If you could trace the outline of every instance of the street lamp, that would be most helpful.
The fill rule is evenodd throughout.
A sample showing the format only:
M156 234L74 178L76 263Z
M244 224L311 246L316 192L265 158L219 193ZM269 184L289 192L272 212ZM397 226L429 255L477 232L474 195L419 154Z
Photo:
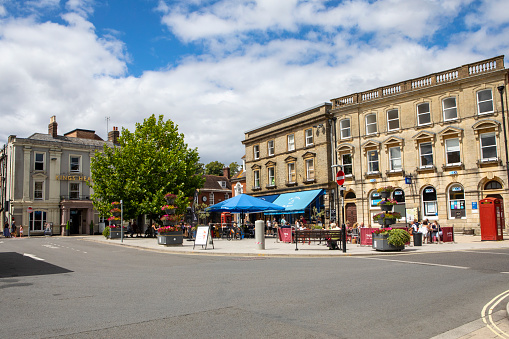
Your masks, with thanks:
M505 148L506 168L508 180L506 184L506 188L507 187L507 183L509 183L509 161L507 143L507 139L506 124L505 119L504 104L503 95L505 87L504 85L501 85L497 87L497 88L500 94L501 99L502 111L502 120L503 126L504 140Z

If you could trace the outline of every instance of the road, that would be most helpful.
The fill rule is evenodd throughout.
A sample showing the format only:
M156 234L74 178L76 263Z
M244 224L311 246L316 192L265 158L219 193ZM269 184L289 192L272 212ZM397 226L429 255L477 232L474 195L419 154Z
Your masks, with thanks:
M77 237L34 237L22 239L0 239L1 338L120 338L185 338L190 337L213 338L301 338L429 338L480 318L483 307L493 298L508 289L509 269L509 250L416 254L382 255L365 257L304 258L192 256L161 253L86 241Z

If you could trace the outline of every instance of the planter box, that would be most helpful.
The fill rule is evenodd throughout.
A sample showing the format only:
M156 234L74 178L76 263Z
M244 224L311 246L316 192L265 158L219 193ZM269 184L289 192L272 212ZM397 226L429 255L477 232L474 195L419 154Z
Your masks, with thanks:
M109 238L112 239L117 239L121 238L121 231L120 229L116 230L112 230L110 227L110 234ZM124 235L125 237L125 233L124 231Z
M391 193L392 192L382 191L384 192L380 192L381 197L382 199L386 199L390 197Z
M393 245L388 243L388 235L382 234L373 234L372 237L372 248L378 251L400 251L404 249L404 245L399 247Z
M383 226L388 226L394 224L396 221L396 219L390 219L388 218L384 220L377 220L378 224L382 225Z
M380 205L382 211L387 212L388 212L392 211L393 207L393 205Z
M182 231L177 231L175 232L168 232L157 236L159 245L171 246L182 245L183 243L183 235Z

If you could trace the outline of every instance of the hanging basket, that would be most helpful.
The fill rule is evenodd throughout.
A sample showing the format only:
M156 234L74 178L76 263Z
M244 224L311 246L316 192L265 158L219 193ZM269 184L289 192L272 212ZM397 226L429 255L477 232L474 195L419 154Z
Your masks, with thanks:
M393 205L390 205L386 204L384 205L380 205L382 211L387 212L392 211L393 207Z
M384 191L380 192L380 194L382 199L386 199L390 197L391 193L390 191Z

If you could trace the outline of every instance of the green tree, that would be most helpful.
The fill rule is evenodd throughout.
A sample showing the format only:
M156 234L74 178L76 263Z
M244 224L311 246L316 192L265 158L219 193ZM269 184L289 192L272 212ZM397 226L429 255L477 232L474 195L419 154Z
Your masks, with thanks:
M224 164L217 161L213 161L205 165L205 174L209 175L213 175L222 176L223 174L223 169L225 166Z
M111 202L122 200L124 205L124 219L134 218L142 214L149 214L152 218L162 214L161 208L165 203L164 194L169 193L177 194L176 204L178 213L183 215L189 203L188 197L193 196L195 190L203 186L203 177L195 174L199 172L199 156L196 149L190 149L184 141L184 135L179 133L176 125L170 120L164 120L164 116L160 115L158 119L153 114L141 124L137 123L134 133L124 128L118 141L120 145L110 148L106 144L102 152L97 152L91 161L92 187L94 191L92 198L95 208L106 216L111 208Z
M230 174L232 177L237 174L239 173L240 169L240 165L235 162L231 162L229 166L230 170Z

